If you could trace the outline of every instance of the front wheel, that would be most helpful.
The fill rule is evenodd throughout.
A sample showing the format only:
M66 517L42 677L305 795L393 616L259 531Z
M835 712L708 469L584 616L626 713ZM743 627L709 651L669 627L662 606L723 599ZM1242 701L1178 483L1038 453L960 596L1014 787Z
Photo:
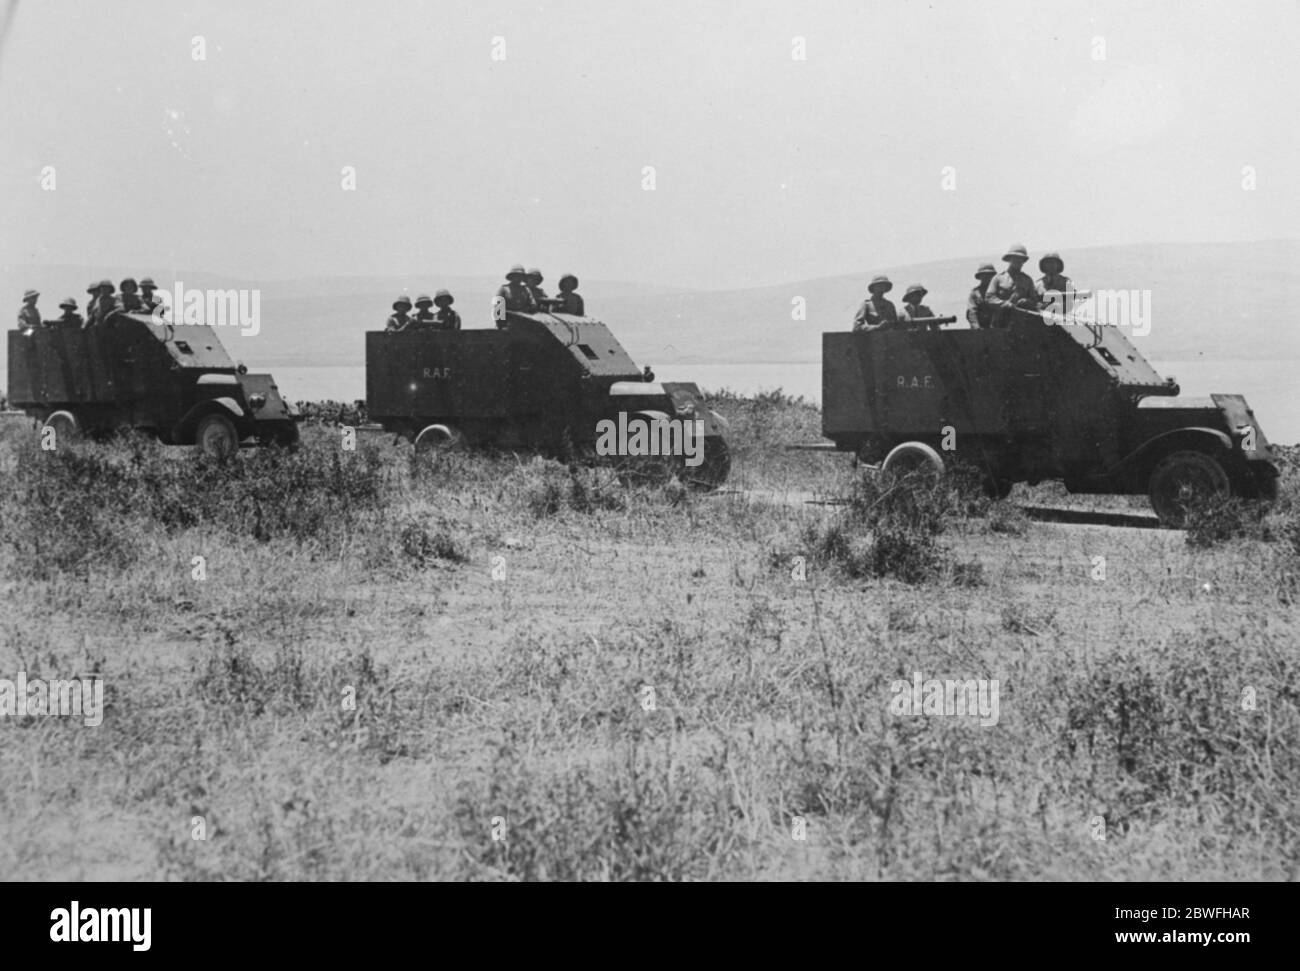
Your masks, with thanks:
M81 437L82 429L81 424L73 412L64 410L52 412L45 420L42 427L42 434L45 434L45 429L50 429L54 436L54 447L57 448L60 442L69 442L74 441Z
M688 486L704 491L711 491L720 487L727 480L731 465L728 446L721 436L710 436L703 439L702 461L696 466L687 465L684 461L677 472L678 478Z
M1184 528L1189 508L1199 502L1216 498L1226 498L1230 493L1230 480L1222 465L1212 456L1200 451L1179 451L1168 455L1157 464L1148 480L1149 497L1153 508L1163 525L1170 528Z
M206 415L200 422L196 431L196 445L200 453L218 461L224 461L237 452L239 445L239 437L234 425L227 416L219 414Z

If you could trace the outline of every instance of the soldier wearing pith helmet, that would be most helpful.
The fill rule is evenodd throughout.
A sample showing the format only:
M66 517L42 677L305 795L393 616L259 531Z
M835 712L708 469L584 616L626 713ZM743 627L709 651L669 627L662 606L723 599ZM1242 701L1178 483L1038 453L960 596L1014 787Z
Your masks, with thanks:
M63 312L56 322L58 325L80 329L85 321L77 311L77 303L75 299L67 296L59 305Z
M563 274L558 283L559 291L557 312L578 316L585 316L585 306L583 298L577 291L579 280L574 274Z
M527 273L521 264L514 264L506 275L507 283L501 286L497 292L494 302L494 315L498 327L503 327L505 323L505 312L535 313L538 308L527 283Z
M458 313L451 306L455 299L450 292L444 289L439 289L435 295L434 302L439 308L435 314L433 326L439 330L461 330L461 320Z
M529 291L537 307L541 309L544 300L548 299L548 295L540 286L544 279L541 271L537 268L532 268L528 271L527 278L527 283Z
M1058 253L1048 252L1040 259L1038 265L1043 274L1036 282L1036 292L1040 305L1047 305L1049 301L1058 302L1056 298L1046 296L1051 291L1056 291L1062 293L1068 293L1073 287L1071 280L1063 274L1064 262ZM1055 309L1064 310L1064 306Z
M434 300L426 294L420 294L415 301L415 312L411 317L411 323L413 327L425 327L431 325L435 318L435 314L432 309Z
M981 265L974 275L979 282L969 293L966 314L966 319L972 328L982 328L990 326L991 320L991 308L987 301L987 294L992 279L998 274L992 263L986 263Z
M994 277L988 290L987 301L992 310L994 326L1005 326L1009 321L1008 313L1012 309L1036 310L1040 307L1034 281L1021 269L1028 259L1026 247L1021 244L1014 244L1003 254L1003 259L1008 265L1006 269Z
M87 326L103 323L110 316L119 309L119 303L115 296L115 286L109 279L101 279L97 286L97 296L94 302L94 312L88 317Z
M142 307L142 311L146 313L152 313L155 309L161 305L161 301L154 297L154 291L158 288L151 277L145 276L139 282L139 286L141 293L140 300Z
M30 289L25 291L22 305L18 313L18 326L21 331L33 330L40 327L42 322L40 313L37 307L37 301L40 295L38 291Z
M908 287L904 294L903 306L899 314L900 323L907 325L924 326L925 318L932 318L936 316L930 308L920 302L929 291L921 284L913 284Z
M385 332L400 332L406 329L410 321L409 312L412 306L410 299L403 295L398 297L392 304L394 313L387 318Z
M884 296L894 285L886 275L876 275L871 281L868 287L869 295L862 303L854 319L854 331L867 331L898 326L898 317L895 305Z
M144 308L138 292L138 285L133 278L127 277L120 282L121 297L120 301L122 310L130 313L139 312Z

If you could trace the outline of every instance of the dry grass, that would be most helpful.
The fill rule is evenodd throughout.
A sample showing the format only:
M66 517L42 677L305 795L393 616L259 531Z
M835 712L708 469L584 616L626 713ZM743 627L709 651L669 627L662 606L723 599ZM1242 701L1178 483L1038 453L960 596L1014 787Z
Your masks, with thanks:
M230 469L199 465L191 455L137 441L44 455L13 425L0 438L0 565L7 608L0 624L0 677L102 674L109 708L98 729L56 718L0 722L0 878L331 879L1297 879L1300 870L1300 657L1297 648L1294 476L1290 469L1270 540L1238 535L1191 549L1179 533L1031 523L1006 508L941 510L940 569L907 582L816 547L835 528L850 549L918 513L915 506L864 522L860 510L704 497L671 486L613 490L604 472L514 456L458 456L415 478L405 452L381 436L343 454L334 429L311 428L300 454L243 453ZM854 491L847 457L773 451L778 444L817 438L817 412L786 400L726 400L738 484L780 493ZM890 714L891 681L925 676L999 679L1001 717L985 729L958 718ZM207 580L193 580L193 557L204 556ZM191 839L195 816L205 821L207 840ZM796 816L806 822L806 841L791 838Z

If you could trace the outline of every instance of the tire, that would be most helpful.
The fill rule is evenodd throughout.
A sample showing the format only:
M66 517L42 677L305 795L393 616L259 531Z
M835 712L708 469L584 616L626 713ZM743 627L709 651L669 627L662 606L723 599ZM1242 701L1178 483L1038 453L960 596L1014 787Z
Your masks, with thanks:
M434 424L424 427L413 440L415 460L421 464L435 465L442 454L462 448L464 444L464 436L453 426L441 424Z
M240 438L232 421L223 414L209 414L199 421L195 435L196 448L200 453L218 461L225 461L238 451Z
M729 450L725 440L720 436L709 436L703 439L704 450L702 463L694 467L687 466L683 463L677 474L680 480L690 487L704 491L711 491L720 487L727 479L730 469L730 461Z
M64 410L52 412L42 424L42 431L46 428L53 429L55 437L54 443L56 450L60 441L69 442L76 441L82 437L82 426L73 412Z
M1148 480L1148 493L1153 509L1163 525L1169 528L1182 528L1186 519L1188 504L1213 497L1227 498L1231 491L1229 476L1220 463L1209 454L1197 451L1180 451L1172 453L1157 463Z
M945 465L941 456L930 446L918 441L909 441L896 446L888 453L881 467L883 472L892 473L896 475L906 475L917 472L923 473L936 480L945 473Z

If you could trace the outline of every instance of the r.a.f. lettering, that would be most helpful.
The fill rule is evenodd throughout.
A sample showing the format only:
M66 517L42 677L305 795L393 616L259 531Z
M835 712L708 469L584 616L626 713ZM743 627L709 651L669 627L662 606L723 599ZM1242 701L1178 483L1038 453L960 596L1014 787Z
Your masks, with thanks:
M917 389L928 389L932 387L932 375L898 375L896 385L898 388Z

